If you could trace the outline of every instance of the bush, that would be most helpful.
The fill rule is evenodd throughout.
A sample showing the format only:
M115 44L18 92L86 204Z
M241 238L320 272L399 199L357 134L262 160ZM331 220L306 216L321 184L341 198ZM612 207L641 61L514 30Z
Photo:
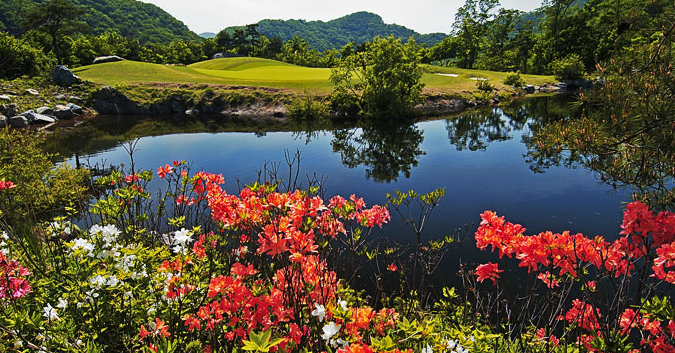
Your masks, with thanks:
M0 32L0 78L5 79L13 79L24 75L35 76L45 71L48 66L48 58L40 51L23 43L12 36L4 32Z
M585 73L584 70L585 70L584 65L579 55L575 54L571 54L567 56L567 57L555 60L550 65L550 70L554 75L557 80L574 80L583 77Z
M288 108L288 114L291 118L303 120L311 120L323 118L329 116L330 112L328 105L321 99L307 93L306 92L303 96L294 98Z
M495 88L494 85L490 84L488 79L479 79L476 84L477 89L482 92L486 92L488 93L492 92Z
M507 75L503 82L506 85L512 86L518 88L523 87L525 84L524 80L522 79L520 75L520 71L515 72L517 73L511 73Z

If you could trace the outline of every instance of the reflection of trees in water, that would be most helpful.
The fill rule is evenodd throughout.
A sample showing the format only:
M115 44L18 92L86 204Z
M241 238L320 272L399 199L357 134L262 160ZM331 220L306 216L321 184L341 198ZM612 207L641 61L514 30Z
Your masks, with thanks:
M484 110L472 112L450 120L446 120L446 128L450 144L454 145L458 151L468 149L472 151L485 150L490 143L496 141L503 141L511 139L510 134L512 130L507 119L503 119L501 111L495 109L493 110Z
M401 125L393 124L382 126L365 126L360 129L340 129L333 132L333 139L331 143L334 152L340 153L343 164L349 168L354 168L363 164L366 168L366 177L377 182L388 182L396 181L401 172L409 179L412 167L417 166L419 157L426 154L420 147L424 138L422 132L415 125Z

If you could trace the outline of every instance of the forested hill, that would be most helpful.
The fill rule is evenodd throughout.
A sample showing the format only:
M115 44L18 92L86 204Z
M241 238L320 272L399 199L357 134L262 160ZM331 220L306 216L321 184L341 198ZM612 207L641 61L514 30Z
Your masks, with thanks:
M430 46L443 40L447 35L442 33L420 34L403 26L392 24L385 24L380 16L366 12L358 12L326 22L320 21L290 20L263 20L259 22L258 31L269 38L277 36L286 41L297 35L307 40L311 48L321 51L333 48L340 48L352 40L358 43L372 40L376 36L384 37L392 35L405 41L413 35L419 44L425 43Z
M186 40L199 38L196 34L189 30L187 26L157 6L134 0L70 0L70 2L83 8L87 12L80 18L92 28L94 34L99 34L108 31L116 31L126 37L137 39L141 44L152 43L161 43L166 44L172 41L181 39ZM1 0L0 5L0 31L5 31L15 35L20 35L22 31L19 25L24 14L32 8L48 2L47 0Z

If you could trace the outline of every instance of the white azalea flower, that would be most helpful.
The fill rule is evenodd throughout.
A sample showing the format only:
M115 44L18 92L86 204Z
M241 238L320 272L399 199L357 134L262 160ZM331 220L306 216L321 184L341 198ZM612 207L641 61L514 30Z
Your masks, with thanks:
M87 252L90 252L94 250L95 246L86 239L80 238L76 238L74 241L74 245L72 246L72 250L81 249Z
M425 348L422 349L421 353L433 353L433 349L428 343Z
M59 298L58 301L57 308L63 309L65 310L67 306L67 301L66 301L61 298Z
M185 245L192 240L191 239L190 231L184 228L183 227L180 231L176 231L174 234L174 239L173 244L176 245L178 244Z
M338 303L342 308L342 309L346 311L347 309L348 311L347 303L346 301L339 299L338 298Z
M453 340L449 340L451 341L446 341L446 344L447 348L452 349L454 349L457 345L457 341Z
M320 305L317 303L315 303L315 309L311 313L312 316L317 316L320 322L322 322L324 319L326 314L324 305Z
M48 305L43 308L44 314L42 315L49 320L51 321L60 319L59 318L59 317L56 309L52 307L50 303L46 303Z
M341 325L337 325L333 322L329 322L328 324L324 326L322 330L323 330L322 339L327 340L328 340L333 336L338 333L340 328L341 328Z

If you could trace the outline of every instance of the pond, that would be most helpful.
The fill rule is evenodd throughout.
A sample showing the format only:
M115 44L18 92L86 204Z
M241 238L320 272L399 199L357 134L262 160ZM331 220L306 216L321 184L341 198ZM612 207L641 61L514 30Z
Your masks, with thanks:
M619 233L623 207L630 199L630 190L614 188L600 181L594 172L579 165L540 165L528 153L533 132L547 122L572 114L565 97L538 97L515 103L507 107L469 111L458 115L406 125L381 124L377 126L320 128L289 131L217 132L224 129L213 122L192 124L151 121L111 117L98 119L93 125L75 128L70 139L61 141L61 153L69 156L67 163L76 164L72 152L78 152L78 163L88 159L90 163L104 160L109 164L129 164L129 154L122 144L133 135L145 135L138 140L134 154L136 168L154 169L174 160L188 160L194 169L223 174L226 180L225 189L234 192L239 190L238 183L253 182L266 162L280 162L283 170L285 153L301 153L301 175L312 174L325 177L325 196L354 194L364 198L368 205L385 203L387 192L414 190L421 193L445 186L447 194L430 219L422 235L423 239L441 238L468 224L472 224L468 236L472 240L483 210L494 210L509 221L526 226L528 235L547 230L580 232L588 236L601 235L613 240ZM392 223L373 233L373 237L385 237L396 242L411 243L415 235L392 213ZM496 255L478 252L471 243L463 248L464 260L474 263L496 259ZM445 278L457 270L458 253L449 252L442 266ZM150 128L139 129L139 124L150 124ZM240 130L257 130L248 125ZM238 129L228 124L227 130ZM130 133L145 129L146 133Z

